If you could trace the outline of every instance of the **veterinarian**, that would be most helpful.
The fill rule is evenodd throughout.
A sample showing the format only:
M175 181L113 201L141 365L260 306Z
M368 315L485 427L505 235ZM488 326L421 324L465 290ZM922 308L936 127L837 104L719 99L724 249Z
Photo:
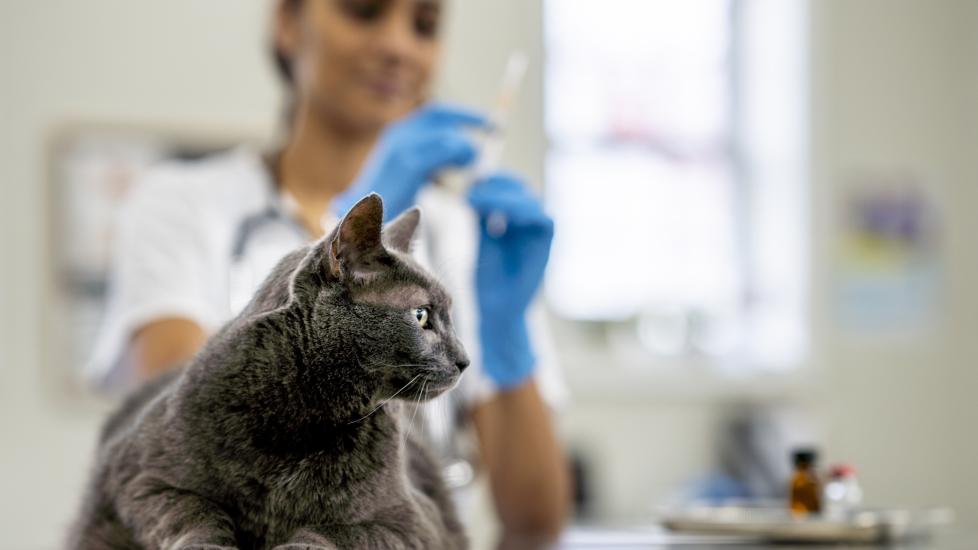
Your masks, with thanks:
M561 399L562 387L540 308L531 304L549 253L552 226L527 184L517 175L496 172L477 182L466 196L457 196L430 182L442 170L470 165L478 154L466 130L490 124L480 113L427 102L441 47L442 2L435 0L274 0L272 46L276 65L289 91L288 120L282 144L266 154L244 147L192 163L168 163L153 169L133 188L119 219L108 308L91 367L93 375L118 386L130 386L185 363L220 325L239 311L277 260L289 251L329 232L348 206L370 191L383 195L387 220L416 203L423 208L425 224L417 255L440 275L455 297L455 325L474 362L453 395L476 436L478 463L487 475L502 533L502 546L520 546L520 542L554 540L563 524L569 508L568 468L551 420L551 406ZM491 227L492 213L504 213L505 227Z

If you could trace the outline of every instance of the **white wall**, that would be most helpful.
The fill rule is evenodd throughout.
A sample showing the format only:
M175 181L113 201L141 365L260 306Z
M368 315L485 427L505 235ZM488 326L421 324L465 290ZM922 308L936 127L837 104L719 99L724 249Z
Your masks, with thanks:
M978 162L970 152L978 136L976 61L978 7L969 1L823 0L813 2L813 220L814 226L815 384L794 389L787 398L818 410L832 454L859 464L868 493L880 502L954 503L966 520L978 525L977 478L969 475L978 456L970 425L978 410L971 394L977 387L978 255L971 236L978 228L976 218ZM173 0L166 2L122 0L13 0L0 3L0 121L0 228L0 443L0 549L55 548L76 506L103 408L66 401L47 385L40 363L46 341L41 316L47 220L44 189L44 144L54 129L68 120L137 121L270 134L278 112L277 91L264 55L265 0ZM933 187L945 211L944 257L947 263L947 304L940 331L919 341L870 344L848 341L827 309L832 216L849 170L894 166L917 168ZM600 513L606 517L634 517L708 464L712 438L724 407L714 390L667 388L614 401L580 387L576 406L567 412L563 428L577 441L593 443L598 450ZM486 106L508 51L517 46L528 50L540 68L539 5L523 0L454 1L443 86L445 96ZM541 173L540 74L531 72L508 153L513 165L538 181Z
M852 2L813 2L814 69L813 112L813 196L815 203L815 246L818 363L825 375L820 395L832 449L862 466L862 479L879 502L918 504L954 503L962 520L978 526L978 507L972 498L978 488L978 477L966 473L978 457L972 424L978 415L978 404L970 395L976 388L976 314L978 310L978 252L973 237L978 225L974 210L976 203L976 79L978 64L978 4L965 1L858 1ZM836 228L831 221L853 177L861 171L908 170L919 175L942 210L944 229L940 245L946 277L944 301L937 331L916 337L854 340L838 327L829 308L829 256Z

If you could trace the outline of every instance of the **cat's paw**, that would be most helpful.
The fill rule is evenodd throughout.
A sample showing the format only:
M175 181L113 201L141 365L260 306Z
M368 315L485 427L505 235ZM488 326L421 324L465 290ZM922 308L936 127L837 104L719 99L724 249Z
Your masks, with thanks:
M336 546L326 546L318 544L298 543L288 543L286 544L275 546L272 550L338 550Z
M174 547L174 550L240 550L236 547L219 545L215 544L197 543L192 543Z

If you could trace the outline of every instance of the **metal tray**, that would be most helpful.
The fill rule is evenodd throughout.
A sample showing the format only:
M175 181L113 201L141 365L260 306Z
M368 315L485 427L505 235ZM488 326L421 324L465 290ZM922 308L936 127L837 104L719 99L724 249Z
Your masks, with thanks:
M832 515L794 516L782 503L764 502L738 502L727 504L694 504L668 511L663 514L663 525L676 532L704 534L750 536L776 542L866 543L888 542L928 536L936 526L948 524L954 517L949 509L914 511L904 509L860 508Z

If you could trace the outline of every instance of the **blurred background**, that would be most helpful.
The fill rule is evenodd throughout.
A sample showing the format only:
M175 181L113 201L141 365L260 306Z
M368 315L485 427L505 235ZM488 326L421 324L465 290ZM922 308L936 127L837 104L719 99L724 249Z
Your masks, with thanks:
M643 0L458 0L451 2L439 98L490 108L507 58L514 49L528 53L531 63L507 139L506 163L538 185L558 226L545 294L572 397L558 418L579 473L579 521L606 524L651 522L658 507L692 498L781 495L791 466L788 451L797 444L817 446L821 462L854 464L868 504L954 508L960 525L978 527L978 445L973 426L978 414L978 248L973 237L978 231L978 2L967 0L702 0L678 2ZM78 505L99 426L113 402L87 389L80 372L101 312L111 215L137 171L162 157L199 155L245 141L267 145L280 128L281 94L267 52L268 0L0 1L0 442L0 549L55 548Z

